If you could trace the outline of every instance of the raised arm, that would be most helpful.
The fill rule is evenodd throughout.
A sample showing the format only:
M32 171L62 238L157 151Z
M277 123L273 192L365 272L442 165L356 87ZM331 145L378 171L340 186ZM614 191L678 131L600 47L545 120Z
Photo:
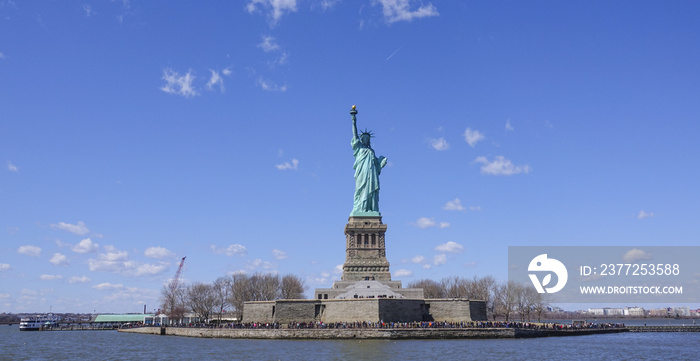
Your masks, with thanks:
M352 109L350 112L352 119L352 124L353 140L355 140L359 139L356 123L356 115L357 113L355 105L354 106L353 104Z

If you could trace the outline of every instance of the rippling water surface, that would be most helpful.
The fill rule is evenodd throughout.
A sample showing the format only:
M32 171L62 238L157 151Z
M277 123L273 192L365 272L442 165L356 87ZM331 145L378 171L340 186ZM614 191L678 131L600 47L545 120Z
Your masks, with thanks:
M700 333L629 333L531 339L481 340L453 340L351 341L228 340L224 339L206 339L121 333L114 331L52 331L20 332L16 326L0 326L0 360L123 360L127 359L160 360L339 360L347 361L362 360L464 360L471 359L488 360L569 359L590 360L597 359L656 360L700 360Z

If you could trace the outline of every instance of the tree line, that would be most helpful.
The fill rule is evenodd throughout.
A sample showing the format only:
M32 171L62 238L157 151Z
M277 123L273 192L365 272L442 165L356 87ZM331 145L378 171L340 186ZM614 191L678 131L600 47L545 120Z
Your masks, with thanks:
M518 315L521 322L530 321L535 315L540 323L542 315L549 305L545 295L538 293L533 286L525 286L513 281L499 282L492 276L465 278L457 276L443 278L440 282L428 279L423 279L408 283L408 288L423 288L425 299L436 298L461 298L486 301L487 317L492 319L503 318L507 321L514 320Z
M258 273L251 275L239 273L226 277L220 277L212 283L197 282L187 285L179 285L174 291L167 285L163 287L161 294L161 312L165 314L172 320L177 322L183 319L185 313L192 312L202 321L221 321L222 315L232 313L239 321L242 317L244 303L250 301L271 301L279 299L304 299L307 287L302 279L292 274L283 275ZM407 286L411 288L423 288L425 299L438 298L461 298L485 301L488 319L504 319L508 321L519 319L523 322L535 319L539 322L548 305L545 295L539 293L531 286L524 286L513 281L499 282L491 276L468 278L453 276L437 281L426 279L409 282Z
M219 278L212 283L197 282L187 285L180 284L173 291L169 285L164 286L161 292L161 312L167 315L171 321L182 321L186 312L193 312L201 321L216 320L220 323L223 314L230 310L239 321L242 317L243 307L244 302L253 301L270 301L278 299L305 299L304 293L307 287L302 279L292 274L285 275L256 273L252 275L240 274Z

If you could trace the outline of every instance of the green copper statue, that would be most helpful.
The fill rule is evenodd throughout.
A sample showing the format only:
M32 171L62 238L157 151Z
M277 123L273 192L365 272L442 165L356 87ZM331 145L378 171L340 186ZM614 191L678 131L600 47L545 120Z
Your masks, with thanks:
M355 159L353 167L355 171L355 188L353 210L350 216L381 216L378 205L379 199L379 177L381 170L387 163L387 158L382 156L376 158L374 150L370 147L371 132L365 130L362 133L358 134L356 123L356 108L353 104L351 112L352 120L353 136L351 142Z

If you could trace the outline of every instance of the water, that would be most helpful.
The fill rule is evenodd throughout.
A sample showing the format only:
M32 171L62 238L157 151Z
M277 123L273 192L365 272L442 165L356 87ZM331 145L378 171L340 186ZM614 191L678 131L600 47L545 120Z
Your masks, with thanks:
M165 360L340 360L452 360L478 359L482 360L573 359L666 360L700 360L700 333L629 333L531 339L477 340L411 340L393 341L389 340L363 341L352 340L332 341L246 340L187 338L181 337L131 334L112 331L52 331L20 332L17 326L0 326L0 360L119 360L132 359Z

